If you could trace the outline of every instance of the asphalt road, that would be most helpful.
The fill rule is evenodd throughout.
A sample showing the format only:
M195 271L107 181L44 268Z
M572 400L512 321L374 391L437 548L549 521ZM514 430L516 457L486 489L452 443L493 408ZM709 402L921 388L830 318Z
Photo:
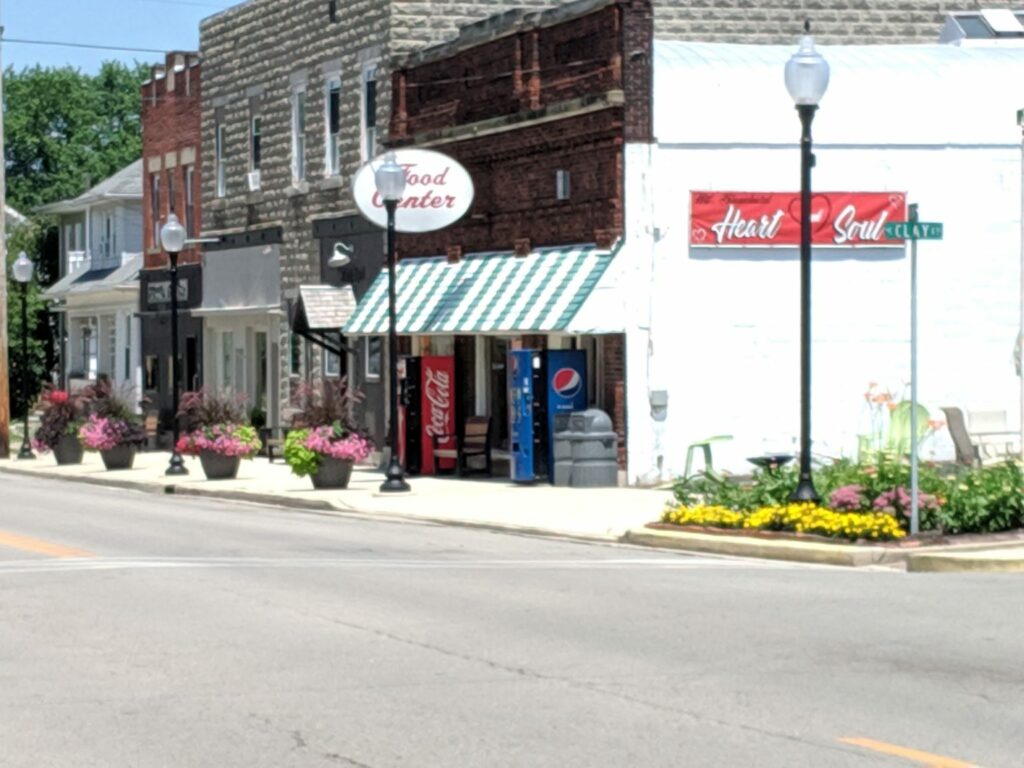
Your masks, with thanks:
M1024 590L1017 576L858 571L685 555L442 526L329 516L0 475L0 765L4 768L97 767L517 766L987 766L1024 766Z

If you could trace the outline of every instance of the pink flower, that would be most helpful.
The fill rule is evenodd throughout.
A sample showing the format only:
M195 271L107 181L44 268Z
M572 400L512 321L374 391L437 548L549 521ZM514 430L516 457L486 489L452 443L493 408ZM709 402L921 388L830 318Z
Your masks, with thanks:
M356 433L350 433L343 437L336 437L333 427L323 426L311 430L305 442L305 447L317 453L334 458L355 461L363 461L372 451L372 445L367 439Z

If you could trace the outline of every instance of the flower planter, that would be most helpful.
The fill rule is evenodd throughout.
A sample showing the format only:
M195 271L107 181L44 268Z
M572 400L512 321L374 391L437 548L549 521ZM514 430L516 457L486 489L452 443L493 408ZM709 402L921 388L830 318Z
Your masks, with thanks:
M213 480L226 479L235 479L240 466L241 456L229 456L211 451L202 451L199 456L203 470L207 479Z
M83 448L77 436L78 435L62 435L57 443L53 448L53 452L58 465L64 465L81 464L83 457Z
M315 489L346 488L349 482L354 462L350 460L321 456L318 471L310 476Z
M100 455L107 470L111 470L128 469L132 468L136 451L136 446L127 444L121 444L112 449L100 451Z

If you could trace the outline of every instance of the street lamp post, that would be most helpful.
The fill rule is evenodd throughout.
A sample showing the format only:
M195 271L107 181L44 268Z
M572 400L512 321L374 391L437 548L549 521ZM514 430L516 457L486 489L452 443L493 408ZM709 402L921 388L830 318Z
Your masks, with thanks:
M177 262L178 255L185 245L186 233L174 213L169 213L166 221L160 229L160 240L163 248L169 256L170 268L171 317L172 375L172 427L173 441L171 458L165 474L173 476L189 474L182 457L177 448L179 433L178 411L179 407L179 377L178 308L178 285Z
M27 295L27 287L33 276L34 265L23 250L12 265L13 278L20 284L21 304L21 340L22 356L21 389L22 401L25 409L23 426L24 430L22 445L17 458L21 460L36 458L30 447L29 426L28 381L29 374Z
M789 498L794 501L818 502L819 497L813 483L811 468L811 441L810 437L811 397L811 226L810 218L811 200L811 169L814 164L812 149L811 126L818 104L827 89L829 78L829 66L822 56L815 51L813 38L810 34L810 23L805 21L805 32L800 42L799 49L787 62L785 68L785 84L794 101L802 125L801 146L800 250L801 280L801 433L799 482Z
M399 402L398 379L398 359L396 321L395 213L397 206L403 195L406 183L404 171L398 163L394 152L388 152L374 176L377 191L384 204L387 214L387 228L386 245L389 276L388 291L388 334L390 399L389 430L390 457L385 480L380 487L381 492L402 492L410 490L410 486L403 478L403 471L398 453L398 422Z

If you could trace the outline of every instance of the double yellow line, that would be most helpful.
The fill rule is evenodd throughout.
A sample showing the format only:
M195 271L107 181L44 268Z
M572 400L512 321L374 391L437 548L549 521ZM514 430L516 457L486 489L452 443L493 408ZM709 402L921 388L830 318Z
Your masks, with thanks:
M8 532L0 531L0 547L6 547L26 552L45 555L57 558L72 558L95 557L95 553L89 551L66 546Z

